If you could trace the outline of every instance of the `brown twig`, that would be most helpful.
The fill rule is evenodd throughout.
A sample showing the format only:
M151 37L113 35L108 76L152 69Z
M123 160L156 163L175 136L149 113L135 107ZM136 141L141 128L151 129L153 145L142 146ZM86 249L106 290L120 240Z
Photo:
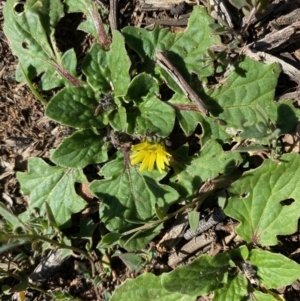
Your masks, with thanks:
M111 30L112 31L114 30L118 30L118 13L117 15L118 9L118 0L110 0L110 10L109 19Z
M166 54L159 50L156 51L157 61L160 67L162 67L172 78L178 85L186 96L188 98L194 103L203 114L208 115L209 111L206 105L189 85L177 69L170 61L166 55Z

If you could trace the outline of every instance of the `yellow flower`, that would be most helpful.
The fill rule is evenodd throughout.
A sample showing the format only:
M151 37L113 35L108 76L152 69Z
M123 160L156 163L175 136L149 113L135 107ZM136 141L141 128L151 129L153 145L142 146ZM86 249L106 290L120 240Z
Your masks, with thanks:
M166 151L165 146L159 143L155 142L152 143L147 141L137 144L130 149L137 152L130 156L132 165L135 165L141 162L142 163L139 169L141 172L147 169L150 173L153 169L155 162L160 174L165 169L165 165L169 165L169 158L171 155Z

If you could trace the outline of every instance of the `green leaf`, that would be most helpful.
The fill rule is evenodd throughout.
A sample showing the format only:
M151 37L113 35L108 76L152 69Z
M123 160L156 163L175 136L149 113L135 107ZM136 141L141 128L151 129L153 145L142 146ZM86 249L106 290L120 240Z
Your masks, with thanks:
M46 116L63 124L68 125L73 127L84 128L103 128L108 122L107 117L107 113L101 110L97 116L95 116L95 111L98 105L97 97L94 92L90 87L86 86L84 87L68 87L63 89L56 94L51 100L48 105L46 109Z
M191 229L191 231L195 232L198 226L200 217L200 213L196 211L190 211L188 214L189 221L189 225Z
M260 283L264 285L268 289L278 289L285 286L289 285L293 282L300 277L300 265L286 257L281 254L275 254L265 250L253 249L250 253L249 260L257 269L257 275Z
M135 234L127 235L122 237L119 242L120 246L131 252L143 249L153 238L160 234L160 233L163 228L163 224L162 223L155 227L154 226L142 231L141 230L134 233Z
M24 281L25 282L21 282L17 284L12 287L11 288L11 292L21 292L26 290L29 286L28 282Z
M147 96L148 94L159 95L159 87L157 82L153 77L146 73L139 73L138 75L133 78L129 85L127 93L125 97L127 101L141 101L143 97Z
M62 17L64 16L63 6L60 0L44 0L42 4L35 0L28 0L22 7L23 12L17 12L15 8L16 0L7 0L4 8L5 24L5 30L7 35L15 38L12 41L14 45L13 47L25 53L29 54L29 51L24 50L24 47L20 48L21 45L16 41L26 37L32 40L32 45L44 48L45 52L52 53L49 46L46 36L54 33L54 28ZM37 26L35 32L33 24ZM15 31L18 27L19 31Z
M93 234L96 229L99 226L90 218L85 218L80 220L80 231L78 235L78 238L86 239L92 241Z
M190 136L194 131L199 123L204 121L204 119L200 112L193 110L188 110L188 108L193 109L193 103L186 97L180 94L176 93L175 93L172 98L169 102L175 107L176 111L176 116L178 120L180 125L186 136ZM187 109L183 109L181 108L185 105Z
M130 271L134 271L139 272L146 264L145 260L143 260L143 254L126 253L116 256L120 258Z
M166 213L164 212L163 208L159 207L156 203L155 206L156 216L161 220L162 220L166 217Z
M63 67L71 73L69 74L71 74L76 77L77 73L76 69L77 65L77 59L76 54L74 49L70 49L63 54L61 62Z
M255 300L260 301L274 301L285 300L283 299L279 299L272 296L272 295L260 292L261 291L253 290L255 291L251 294L253 294L253 298L255 298Z
M61 300L65 301L74 300L74 297L67 291L53 291L53 289L50 293L52 297L56 299L54 300Z
M87 54L83 61L82 66L82 71L86 77L88 83L95 91L100 90L104 93L110 92L111 88L109 81L110 75L110 70L108 66L108 52L104 51L99 44L94 44Z
M8 295L12 294L10 293L11 287L10 285L9 285L1 285L1 290L4 294Z
M257 141L263 144L268 144L268 139L267 139L270 134L271 133L267 133L270 131L269 125L264 123L260 121L256 122L258 123L247 125L247 122L241 122L242 129L242 133L239 134L239 138L242 139L251 139L255 141Z
M242 275L238 274L234 278L229 280L227 284L222 288L221 289L217 289L214 293L214 297L213 297L212 301L222 301L226 300L235 301L239 301L244 299L244 297L247 301L246 296L248 296L248 291L247 289L248 281L246 277Z
M54 216L52 211L51 208L47 202L45 202L46 213L49 226L53 228L58 231L59 231L59 227Z
M36 10L31 6L35 1L30 1L29 5L24 5L24 11L21 13L17 13L14 8L15 0L11 0L6 2L4 9L5 24L4 31L11 43L11 47L15 55L17 55L23 66L27 69L30 64L37 69L36 74L40 73L45 70L45 62L48 62L51 58L55 60L55 56L47 39L47 31L52 30L49 28L44 28L41 16L39 16ZM61 17L63 16L63 12L60 1L52 1L61 7ZM31 75L29 79L33 79Z
M195 6L189 20L188 27L184 32L175 34L166 29L162 29L157 27L152 31L134 27L125 27L122 31L125 37L126 43L133 49L148 63L150 58L155 59L157 49L168 51L169 58L179 70L185 74L194 72L202 77L207 77L213 73L213 68L210 66L205 66L203 62L200 59L202 56L210 46L220 43L220 38L217 36L212 34L212 31L208 25L215 21L207 14L206 9L200 6Z
M230 249L229 253L231 257L234 261L236 260L240 261L242 258L242 261L246 261L248 259L249 255L249 251L247 247L248 246L243 245L239 247L231 250Z
M158 171L146 172L140 173L135 167L129 166L125 166L124 159L125 158L121 157L106 164L100 173L104 176L104 180L94 181L90 186L90 191L98 197L103 200L100 210L100 217L110 231L115 231L120 232L132 229L135 225L127 221L132 221L142 223L149 221L155 216L155 205L156 203L166 211L171 204L175 202L178 198L177 192L168 186L160 184L157 182L162 176Z
M287 100L283 102L272 102L267 105L269 106L264 107L265 110L268 114L270 121L274 124L276 124L276 127L280 129L280 134L282 135L291 132L295 127L297 123L300 116L300 110L296 108L295 107L292 100Z
M23 223L17 216L13 214L9 211L8 211L4 205L5 204L0 203L0 215L7 221L5 222L9 222L12 227L13 225L13 230L17 230L15 229L20 228L23 229L27 227L23 224Z
M200 151L200 153L190 157L187 156L188 149L184 146L180 155L182 160L180 161L181 165L174 165L175 173L170 180L170 186L176 189L180 194L182 198L190 197L196 193L202 183L206 181L207 179L216 177L220 174L229 174L235 169L242 160L241 156L239 154L231 152L224 152L220 144L213 140L209 140Z
M259 153L261 151L266 151L270 149L267 147L265 147L261 145L260 145L253 144L248 146L242 147L238 147L233 150L235 152L252 152L256 153L257 152Z
M120 106L117 110L114 110L108 114L108 117L109 123L112 127L114 130L118 131L125 132L127 124L127 117L126 110L124 107Z
M243 61L235 65L235 69L228 77L225 84L214 90L205 89L201 94L202 98L209 107L211 116L215 117L226 122L226 125L220 125L215 123L217 119L211 118L206 118L205 132L202 142L212 139L219 139L223 141L230 129L244 130L240 122L247 119L247 124L256 124L260 121L265 122L264 118L258 114L257 109L258 103L267 112L270 122L278 127L282 133L286 133L290 131L295 127L299 113L293 106L291 102L278 103L273 101L278 77L281 69L275 64L266 65L252 60L246 57Z
M191 264L179 267L168 274L162 274L162 285L164 289L170 292L175 292L192 296L199 296L220 288L224 286L228 279L228 269L230 265L230 258L228 253L222 253L212 257L207 255L203 255L194 260Z
M57 225L62 225L70 222L71 214L81 211L86 206L85 201L76 194L74 186L76 182L82 183L87 181L83 173L76 169L70 169L54 166L50 166L41 159L39 158L30 158L28 162L28 173L17 172L17 178L20 182L22 191L25 195L29 195L30 199L29 208L31 210L38 207L40 215L46 214L46 209L44 203L48 203L56 219Z
M96 134L94 130L82 130L76 132L71 136L65 139L51 155L51 160L56 164L64 167L77 168L82 168L89 164L94 164L104 162L108 160L107 152L108 148L107 143L103 141L102 137Z
M155 134L161 137L167 137L171 132L174 126L175 120L175 113L173 108L160 100L155 96L150 94L142 100L144 101L140 103L136 106L137 113L136 111L132 118L128 118L132 128L135 128L134 132L144 136L147 134Z
M21 62L20 64L20 69L22 72L24 79L26 83L30 89L31 91L37 99L41 101L44 105L47 105L48 103L40 94L30 80L28 76L25 72L23 68Z
M229 187L230 198L227 205L224 210L227 215L241 222L236 231L241 238L248 242L264 245L277 245L277 235L288 235L296 232L299 215L300 200L299 195L300 195L299 180L300 176L298 167L300 163L300 159L298 154L285 154L280 159L280 163L269 160L264 161L262 165L257 169L245 172L243 176ZM285 205L281 202L285 200L292 200L291 204Z
M87 54L83 62L82 69L87 78L88 82L95 91L100 90L104 93L106 93L111 90L114 96L125 96L131 79L130 76L129 71L131 63L126 51L125 46L124 39L120 32L116 31L113 34L113 38L109 53L104 51L99 44L95 44Z
M229 0L230 3L235 7L239 9L240 9L247 5L247 0Z
M21 246L26 244L27 243L25 239L24 240L11 242L8 243L11 239L9 234L4 234L3 232L1 233L0 234L0 240L1 244L0 249L0 254L4 254Z
M97 5L97 2L93 1L79 0L75 1L71 0L64 0L67 10L68 13L75 12L81 12L86 16L86 20L83 22L78 26L78 30L81 30L95 37L98 43L101 43L99 28L101 22L103 27L105 30L107 36L108 30L108 26L104 26L104 25L100 17L102 13L100 5ZM108 43L108 41L105 42Z
M105 248L105 249L117 244L118 243L121 236L121 234L112 232L110 232L103 236L101 240L98 244L97 247L98 249Z
M57 75L60 69L71 74L74 73L74 65L77 62L67 63L72 68L69 70L63 66L63 61L66 65L66 59L63 59L55 44L54 31L55 27L59 21L64 15L63 6L60 0L42 0L44 1L28 0L24 5L24 12L18 13L14 10L15 0L8 0L4 8L5 24L4 31L10 42L13 53L17 55L20 63L17 68L16 77L18 81L25 81L21 68L21 64L27 74L30 81L38 75L44 73L40 81L41 88L45 90L60 86L64 84L69 85L70 83L68 79L64 77L61 72L58 77Z
M229 134L229 131L230 127L228 126L226 121L221 121L221 123L218 121L222 119L212 118L202 118L201 125L203 130L203 134L200 141L202 146L210 140L213 139L220 142L221 143L231 142L231 139L230 139L232 135ZM236 139L234 134L233 139Z
M28 9L33 12L40 15L41 17L41 21L45 30L48 34L53 34L55 26L57 25L59 21L64 15L63 8L63 4L58 0L43 0L42 2L42 6L39 1L35 0L27 0L25 6L25 11Z
M124 39L119 31L113 31L113 37L108 60L111 73L111 80L114 88L113 92L115 96L124 96L126 93L131 79L130 78L129 71L131 63L126 51L125 46Z
M135 279L131 279L127 280L120 286L115 290L112 297L109 301L125 301L138 299L140 301L153 301L157 300L164 301L196 301L196 296L191 296L183 295L177 292L169 292L165 290L162 286L161 282L160 277L154 275L149 273L145 273Z

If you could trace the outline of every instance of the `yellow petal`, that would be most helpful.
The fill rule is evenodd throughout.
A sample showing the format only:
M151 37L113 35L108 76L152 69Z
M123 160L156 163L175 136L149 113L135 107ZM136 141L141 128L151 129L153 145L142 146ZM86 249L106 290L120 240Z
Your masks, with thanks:
M133 165L135 165L143 161L145 157L148 153L144 151L141 151L137 153L130 156L132 166Z
M166 169L165 168L165 167L163 159L160 154L158 154L156 160L156 165L160 173L162 173L162 170Z
M148 152L146 156L144 156L144 159L141 165L139 170L142 171L146 170L147 169L149 165L150 155Z
M163 169L164 170L166 165L169 165L169 158L171 155L166 150L164 145L156 142L152 143L146 141L132 146L132 150L137 152L130 156L132 166L142 162L140 167L140 171L148 170L150 172L154 169L154 163L161 174Z
M150 172L153 170L154 164L156 160L157 156L155 152L152 152L149 159L148 170Z
M131 147L131 150L135 151L139 151L143 149L145 149L151 146L151 144L147 141L145 141L145 142L134 145Z
M163 156L164 163L169 166L170 164L168 157L171 157L171 155L167 154L170 156Z

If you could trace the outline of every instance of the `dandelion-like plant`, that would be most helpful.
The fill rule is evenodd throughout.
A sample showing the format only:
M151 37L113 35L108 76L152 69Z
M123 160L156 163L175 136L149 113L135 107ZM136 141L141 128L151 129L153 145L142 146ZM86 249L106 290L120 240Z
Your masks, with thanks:
M166 150L163 144L156 142L152 142L146 141L132 146L131 150L137 152L130 156L132 166L137 164L142 163L139 169L141 171L148 169L149 173L153 170L155 162L160 174L165 168L167 164L169 167L169 159L171 156Z

